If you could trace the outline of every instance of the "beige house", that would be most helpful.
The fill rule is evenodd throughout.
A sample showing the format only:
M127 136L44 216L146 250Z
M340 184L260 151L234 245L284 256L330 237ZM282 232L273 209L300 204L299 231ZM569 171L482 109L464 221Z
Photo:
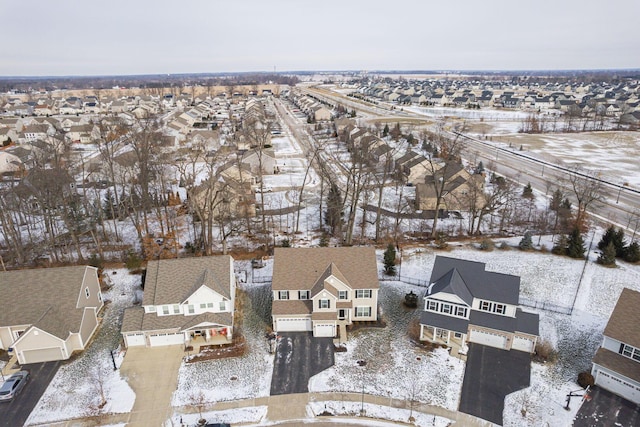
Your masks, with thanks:
M484 176L479 174L472 175L464 169L462 165L450 164L444 174L445 181L439 208L445 210L468 210L470 203L470 197L476 197L478 205L482 200L484 185ZM425 182L416 184L416 210L434 210L436 207L436 185L439 189L440 184L435 182L434 179L439 179L438 175L443 175L436 172L436 176L430 175L425 177Z
M126 347L141 346L188 345L227 344L232 342L233 335L236 282L233 266L233 257L226 255L216 256L159 260L148 262L144 285L144 295L141 307L133 307L125 310L121 331Z
M20 364L25 364L68 359L74 352L84 350L98 327L98 313L103 306L102 296L96 268L87 266L67 267L9 271L0 273L0 348L12 351Z
M273 329L277 332L311 331L315 337L334 337L342 341L346 341L346 327L356 322L369 321L378 321L378 295L379 287L375 249L371 247L330 247L325 248L275 248L272 287L273 296L272 313Z

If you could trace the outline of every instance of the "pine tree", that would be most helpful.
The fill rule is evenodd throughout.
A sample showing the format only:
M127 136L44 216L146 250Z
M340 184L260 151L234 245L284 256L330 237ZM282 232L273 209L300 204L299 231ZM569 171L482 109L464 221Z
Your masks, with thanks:
M611 224L606 230L601 239L598 243L597 248L602 251L611 243L613 242L615 233L615 227Z
M396 273L395 263L396 257L396 250L393 244L389 243L384 253L384 271L386 275L395 275Z
M524 188L523 190L522 197L529 199L533 199L534 197L532 186L529 182Z
M616 252L616 256L621 258L625 255L626 243L624 239L625 235L624 236L624 231L622 228L618 228L614 234L613 239L613 244L615 248Z
M574 228L569 236L567 244L567 255L572 258L581 259L579 258L584 258L586 250L582 236L578 228Z
M616 250L614 245L611 241L604 249L601 253L597 259L597 263L607 266L614 266L616 263Z
M519 249L522 250L529 250L533 249L533 246L531 234L529 231L526 231L523 237L519 243Z
M552 253L558 255L566 255L567 251L568 239L566 235L560 235L558 240L552 249Z
M561 190L560 189L556 189L553 194L552 197L550 204L550 209L554 211L558 211L560 209L563 199L563 194Z
M389 127L387 122L384 127L382 136L385 137L387 137L389 134Z
M636 242L634 241L625 249L624 260L631 263L636 263L640 261L640 245Z

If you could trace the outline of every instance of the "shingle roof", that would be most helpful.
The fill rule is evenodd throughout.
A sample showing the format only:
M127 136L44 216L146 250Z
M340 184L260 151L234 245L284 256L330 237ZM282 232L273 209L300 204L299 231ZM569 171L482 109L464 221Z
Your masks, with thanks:
M226 298L231 300L231 282L233 273L232 258L227 255L205 257L183 258L151 261L148 263L144 287L143 305L179 304L185 301L196 290L203 284Z
M593 363L600 365L640 383L640 363L622 355L600 347L593 358Z
M316 283L319 277L326 273L332 262L342 275L346 283L353 289L379 289L375 251L374 247L339 247L337 248L275 248L272 288L274 290L311 290Z
M312 313L312 300L290 300L286 301L274 300L272 304L272 315L303 315ZM334 315L335 318L335 312Z
M638 309L640 306L640 292L632 290L628 288L624 288L621 293L605 329L603 334L607 336L640 349L640 313Z
M77 308L78 300L81 292L85 274L97 274L95 267L83 266L22 270L0 272L0 326L23 325L33 325L62 339L66 339L70 332L79 332L84 308Z
M469 322L473 325L504 331L513 332L515 331L517 322L516 318L475 310L471 310L469 318Z
M217 324L223 326L233 326L232 314L227 312L221 313L205 313L194 316L175 315L163 316L159 316L155 313L145 314L143 307L134 307L125 309L121 331L124 333L128 332L149 331L172 330L176 332L180 331L184 331L202 323Z
M539 315L536 313L532 313L523 311L520 309L516 309L516 316L517 322L516 327L516 331L532 335L539 336Z
M444 292L456 295L464 301L470 306L472 305L473 297L463 279L457 269L454 268L439 279L429 288L428 295L433 295L439 292Z
M465 319L450 316L428 311L422 311L420 319L420 323L422 324L454 331L466 334L467 333L469 321Z

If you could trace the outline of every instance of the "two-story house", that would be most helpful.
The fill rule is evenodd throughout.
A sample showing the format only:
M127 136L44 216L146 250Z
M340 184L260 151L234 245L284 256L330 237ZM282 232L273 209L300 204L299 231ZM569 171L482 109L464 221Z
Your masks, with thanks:
M275 332L296 331L312 331L315 337L339 337L342 341L346 340L346 327L360 321L378 321L378 296L379 286L375 251L373 247L327 247L323 248L275 248L272 286L273 298L272 310L273 328Z
M640 305L640 292L625 288L622 292L604 331L602 345L597 351L593 359L592 374L595 380L595 384L612 392L636 404L640 404L640 313L638 309Z
M233 268L233 258L227 255L203 257L157 260L148 262L144 283L144 295L141 307L133 307L125 310L121 331L126 346L198 345L231 343L233 336L236 281Z
M481 344L506 350L519 350L534 353L538 332L539 318L537 314L522 311L518 306L520 280L518 276L486 271L484 263L446 257L437 255L425 297L424 311L421 315L421 340L430 341L458 347L463 352L469 342Z

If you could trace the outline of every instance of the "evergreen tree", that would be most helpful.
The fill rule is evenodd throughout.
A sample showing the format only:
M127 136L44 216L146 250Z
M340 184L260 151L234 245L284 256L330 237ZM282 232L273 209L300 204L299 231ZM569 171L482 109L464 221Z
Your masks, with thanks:
M396 257L396 251L395 246L391 243L389 243L384 253L384 271L386 275L395 275L396 273L395 263Z
M529 199L533 199L534 197L532 186L529 182L524 188L523 190L522 197Z
M616 252L616 257L620 257L620 258L624 257L625 252L626 248L626 243L624 239L624 231L622 228L618 228L613 237L613 244L615 248Z
M567 255L572 258L581 259L579 258L584 258L586 249L585 247L583 238L578 228L574 228L569 236L567 244Z
M615 227L611 224L606 230L601 239L598 243L597 248L602 251L611 243L613 242L615 233Z
M631 263L636 263L640 261L640 245L636 242L634 241L625 249L624 260Z
M606 246L597 259L597 263L607 266L614 266L616 263L616 250L614 245L611 241L607 246Z
M523 237L519 243L519 249L522 250L532 250L533 246L531 234L529 231L526 231Z
M552 253L558 255L566 255L567 251L568 239L566 235L560 235L558 240L552 249Z
M485 170L484 165L482 161L480 161L477 166L475 170L475 174L480 174L484 172Z
M552 197L550 204L550 209L557 212L560 208L562 204L563 198L563 194L561 190L560 189L556 189L553 194Z
M382 136L385 137L387 137L389 134L389 127L387 122L384 127Z

